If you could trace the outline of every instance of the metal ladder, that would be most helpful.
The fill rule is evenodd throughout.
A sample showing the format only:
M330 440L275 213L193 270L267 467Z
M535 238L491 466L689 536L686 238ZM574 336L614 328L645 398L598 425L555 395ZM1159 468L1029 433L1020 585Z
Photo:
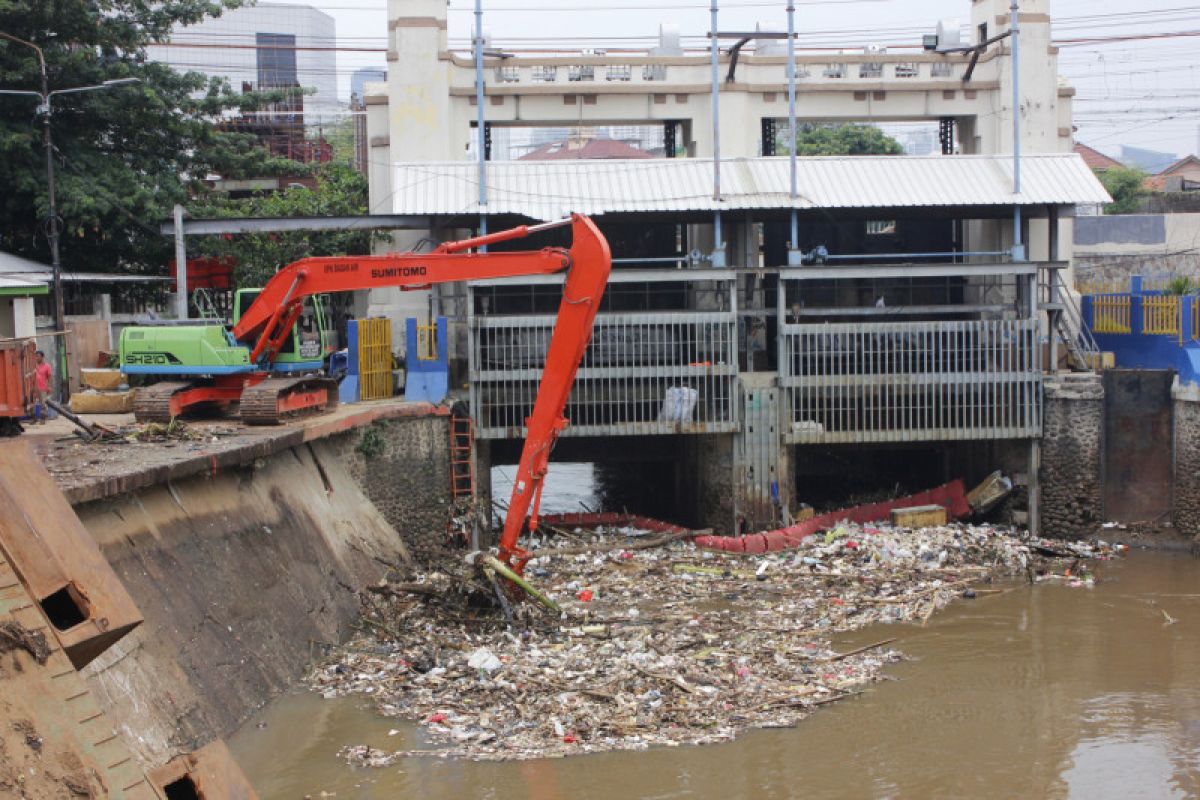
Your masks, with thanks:
M448 540L474 548L479 547L480 517L474 505L475 489L475 477L472 456L474 437L473 420L468 416L451 415L450 420L450 443L451 514L447 521L446 533Z
M450 421L450 467L452 500L457 501L461 498L472 498L475 492L475 478L472 454L474 437L473 422L470 416L451 416Z
M193 293L193 301L200 319L205 321L223 323L224 321L223 315L218 311L215 300L209 290L204 288L198 288Z

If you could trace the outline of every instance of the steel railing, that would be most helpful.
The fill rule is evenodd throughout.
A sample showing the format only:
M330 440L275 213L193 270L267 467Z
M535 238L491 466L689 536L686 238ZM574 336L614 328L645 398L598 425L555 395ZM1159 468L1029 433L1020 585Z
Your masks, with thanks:
M1147 295L1142 297L1142 306L1143 318L1142 333L1150 335L1167 335L1177 337L1181 337L1181 314L1180 297L1171 295Z
M570 423L563 435L625 435L732 432L736 430L737 320L732 293L735 282L706 275L691 280L676 272L670 276L675 283L694 281L696 293L712 305L714 294L723 295L715 310L606 311L598 314L591 339L580 366L565 414ZM468 321L470 393L472 413L479 438L521 438L535 398L556 316L552 314L497 315L472 313ZM614 275L611 283L638 283L637 276ZM469 308L475 308L474 285L469 292Z
M790 443L860 443L938 440L1021 438L1039 435L1041 423L1041 359L1036 319L867 324L786 324L781 327L780 383L785 391L788 417L785 438Z
M1094 333L1111 334L1130 334L1132 329L1131 299L1129 295L1096 295L1092 297L1093 318L1092 329Z
M1072 292L1066 286L1058 269L1050 269L1039 272L1039 305L1050 312L1050 321L1057 324L1057 331L1075 364L1080 369L1094 369L1098 361L1100 348L1087 324ZM1047 367L1053 371L1057 366L1052 364Z

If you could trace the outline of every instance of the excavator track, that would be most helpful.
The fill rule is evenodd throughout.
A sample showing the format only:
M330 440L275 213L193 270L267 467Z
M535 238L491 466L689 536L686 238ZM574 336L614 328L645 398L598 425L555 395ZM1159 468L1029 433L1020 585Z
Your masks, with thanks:
M175 394L192 386L190 382L160 382L150 386L137 389L134 400L134 410L135 420L140 423L156 422L165 423L170 422L173 416L171 409L171 399Z
M270 378L248 388L243 392L240 403L240 416L243 423L253 425L271 425L278 424L289 418L332 410L338 404L338 386L335 380L317 376L297 377Z

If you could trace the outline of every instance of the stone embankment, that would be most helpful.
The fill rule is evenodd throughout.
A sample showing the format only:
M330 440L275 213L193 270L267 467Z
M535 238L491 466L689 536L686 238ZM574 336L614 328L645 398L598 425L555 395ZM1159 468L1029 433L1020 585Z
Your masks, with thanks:
M1102 448L1104 424L1104 390L1098 375L1065 374L1045 381L1044 430L1040 475L1042 532L1047 536L1061 537L1084 536L1094 533L1103 519L1102 489Z
M1172 498L1174 525L1182 535L1194 537L1200 536L1200 388L1194 385L1180 386L1177 382L1173 389L1174 411L1175 480Z

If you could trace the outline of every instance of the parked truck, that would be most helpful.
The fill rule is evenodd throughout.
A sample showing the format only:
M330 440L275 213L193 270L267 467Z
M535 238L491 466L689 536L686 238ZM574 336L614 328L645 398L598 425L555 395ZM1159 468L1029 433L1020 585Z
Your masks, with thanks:
M15 436L22 432L20 419L27 417L36 396L35 390L36 346L33 340L25 339L0 340L0 436Z

